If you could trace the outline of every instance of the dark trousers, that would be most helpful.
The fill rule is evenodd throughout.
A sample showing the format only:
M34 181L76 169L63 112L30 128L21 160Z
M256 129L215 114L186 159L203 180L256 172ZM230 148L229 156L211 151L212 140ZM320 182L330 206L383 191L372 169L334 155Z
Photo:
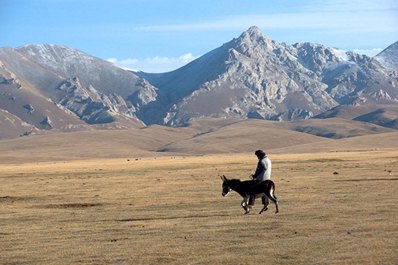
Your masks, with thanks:
M254 205L256 193L258 184L262 182L262 181L257 180L253 180L252 179L250 188L249 193L250 191L249 203L247 203L251 206L253 206Z

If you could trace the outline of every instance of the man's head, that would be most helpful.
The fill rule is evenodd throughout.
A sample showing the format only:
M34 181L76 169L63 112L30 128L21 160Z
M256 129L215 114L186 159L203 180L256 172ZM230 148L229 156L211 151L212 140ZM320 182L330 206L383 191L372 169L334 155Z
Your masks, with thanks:
M266 155L266 153L262 150L257 150L256 152L255 150L255 155L259 158L257 159L261 159L265 157Z

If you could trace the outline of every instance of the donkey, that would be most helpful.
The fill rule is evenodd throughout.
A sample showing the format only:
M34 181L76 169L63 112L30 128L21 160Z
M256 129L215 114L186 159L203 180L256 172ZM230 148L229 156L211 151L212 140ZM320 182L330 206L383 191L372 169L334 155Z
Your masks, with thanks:
M220 177L223 182L222 185L222 196L226 196L231 190L233 190L243 197L243 201L242 199L241 205L245 211L245 214L248 214L250 212L250 208L248 204L248 200L250 196L250 188L253 183L249 180L243 181L236 179L227 179L224 175ZM276 210L275 214L279 212L278 206L278 202L277 198L274 193L275 191L275 183L271 180L266 180L258 184L256 188L256 198L261 197L264 206L258 214L261 214L268 209L269 199L275 204Z

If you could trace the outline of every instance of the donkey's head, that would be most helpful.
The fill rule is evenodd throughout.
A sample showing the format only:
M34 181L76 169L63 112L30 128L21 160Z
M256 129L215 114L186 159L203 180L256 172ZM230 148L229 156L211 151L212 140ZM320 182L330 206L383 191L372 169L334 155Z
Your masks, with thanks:
M229 180L224 176L226 175L224 175L220 176L220 177L223 182L222 185L222 196L226 196L231 190L231 188L229 186Z

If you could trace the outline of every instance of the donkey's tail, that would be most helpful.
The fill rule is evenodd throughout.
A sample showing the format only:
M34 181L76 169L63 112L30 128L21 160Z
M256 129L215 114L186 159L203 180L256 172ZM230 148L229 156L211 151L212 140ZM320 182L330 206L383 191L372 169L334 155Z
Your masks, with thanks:
M275 185L273 181L270 181L271 186L270 189L270 196L276 200L277 200L277 198L275 194Z
M275 214L279 212L278 205L278 201L276 196L275 195L275 185L273 181L271 181L270 197L271 197L270 199L274 202L276 209Z

